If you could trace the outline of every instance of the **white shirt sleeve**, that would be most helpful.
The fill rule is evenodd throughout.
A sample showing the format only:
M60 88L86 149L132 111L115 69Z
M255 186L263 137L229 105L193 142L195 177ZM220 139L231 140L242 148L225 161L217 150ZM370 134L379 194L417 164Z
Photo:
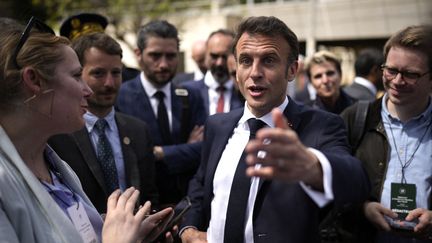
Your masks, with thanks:
M312 148L307 148L316 155L321 165L323 172L323 182L324 192L314 190L309 186L302 182L299 182L303 189L316 204L321 208L326 205L334 199L332 188L332 171L330 163L324 154L317 150Z

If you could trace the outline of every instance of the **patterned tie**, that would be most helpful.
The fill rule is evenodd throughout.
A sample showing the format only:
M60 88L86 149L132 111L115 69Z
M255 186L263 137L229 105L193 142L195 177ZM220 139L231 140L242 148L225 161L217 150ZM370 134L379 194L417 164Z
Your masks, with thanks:
M161 136L163 141L163 145L168 145L172 144L171 136L170 132L168 116L166 108L164 101L165 94L161 91L157 91L154 96L158 99L158 104L157 119Z
M225 227L224 242L227 243L244 243L244 232L246 220L246 212L249 193L251 183L250 178L246 176L246 172L245 171L247 167L245 160L246 156L246 152L243 152L238 164L231 187L226 217ZM249 140L254 139L257 131L262 128L266 125L263 121L253 118L252 118L247 121L250 129L250 133Z
M107 188L109 194L116 189L119 188L118 176L114 158L111 146L105 134L105 130L108 126L108 122L104 119L99 119L94 126L98 135L97 152L97 158L102 170Z
M220 86L215 90L219 93L219 100L218 98L216 113L220 113L224 112L224 91L226 90L224 86L222 85Z

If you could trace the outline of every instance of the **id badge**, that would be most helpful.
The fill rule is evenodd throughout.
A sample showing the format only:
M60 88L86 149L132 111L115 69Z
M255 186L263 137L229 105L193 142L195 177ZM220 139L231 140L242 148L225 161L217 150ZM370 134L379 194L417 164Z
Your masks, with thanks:
M397 213L400 220L404 220L410 211L416 208L416 185L414 184L391 183L391 210L396 213Z
M82 202L78 202L78 206L77 204L72 205L71 207L67 208L67 211L75 227L81 236L81 237L85 243L98 243L98 238L95 232L83 205Z

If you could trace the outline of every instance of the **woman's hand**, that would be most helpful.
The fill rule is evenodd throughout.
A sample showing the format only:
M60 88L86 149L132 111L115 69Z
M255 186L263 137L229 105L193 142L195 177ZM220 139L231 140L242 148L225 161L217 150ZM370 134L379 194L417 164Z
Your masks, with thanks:
M102 241L106 243L114 242L113 243L123 242L128 243L136 242L144 237L141 234L142 223L145 217L150 211L151 204L148 201L134 216L133 212L139 195L139 191L132 187L126 190L122 195L119 189L115 191L109 196L107 204L107 212L102 231Z

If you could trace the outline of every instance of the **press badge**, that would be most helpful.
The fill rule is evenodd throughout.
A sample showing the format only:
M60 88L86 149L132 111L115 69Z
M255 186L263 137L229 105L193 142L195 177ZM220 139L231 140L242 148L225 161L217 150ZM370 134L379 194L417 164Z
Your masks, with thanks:
M72 205L71 207L67 208L67 211L75 227L81 236L81 237L85 243L97 243L98 239L96 234L91 223L83 205L82 202L78 202L78 206L77 204Z
M396 213L397 213L400 220L404 220L410 211L416 208L416 186L417 185L413 184L391 183L391 210Z

